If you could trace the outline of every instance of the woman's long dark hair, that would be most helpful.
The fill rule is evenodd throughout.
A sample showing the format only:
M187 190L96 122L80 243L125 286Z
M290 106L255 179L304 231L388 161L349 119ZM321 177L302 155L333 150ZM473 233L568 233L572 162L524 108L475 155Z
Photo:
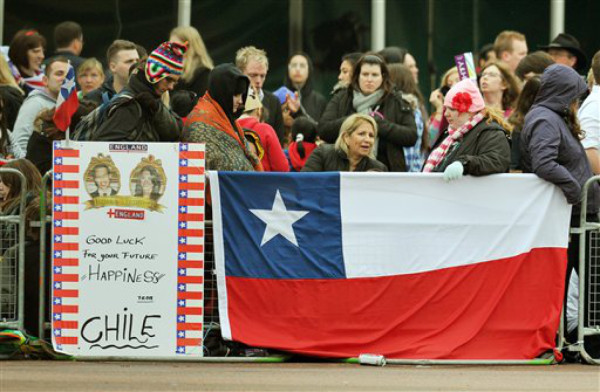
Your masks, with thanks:
M427 113L421 98L420 92L411 72L406 66L400 63L393 63L389 65L390 75L397 89L405 93L414 95L418 102L418 108L420 109L424 126L421 142L421 151L425 152L429 150L429 134L427 122Z
M585 132L581 129L580 124L578 120L577 113L579 105L579 97L573 100L563 115L563 117L572 135L578 140L582 140L585 136Z
M541 81L540 76L534 76L526 82L517 100L514 112L513 112L507 121L512 124L516 130L522 130L524 124L525 116L529 111L534 102L541 85Z

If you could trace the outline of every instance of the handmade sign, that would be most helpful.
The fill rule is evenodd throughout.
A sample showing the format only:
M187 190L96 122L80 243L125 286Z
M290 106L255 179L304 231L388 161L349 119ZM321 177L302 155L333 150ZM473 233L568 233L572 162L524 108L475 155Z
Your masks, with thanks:
M204 235L204 145L169 143L71 143L55 142L54 147L53 202L53 259L52 334L55 349L77 356L152 357L202 356Z

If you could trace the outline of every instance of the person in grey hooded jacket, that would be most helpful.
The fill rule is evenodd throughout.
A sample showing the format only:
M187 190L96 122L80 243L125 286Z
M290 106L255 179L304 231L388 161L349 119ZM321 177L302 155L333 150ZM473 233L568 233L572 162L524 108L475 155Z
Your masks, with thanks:
M593 174L584 149L581 143L582 134L576 115L580 98L587 90L585 82L572 68L558 64L547 67L542 76L540 88L533 105L526 116L521 136L521 147L523 171L536 174L541 178L556 185L561 189L569 203L573 205L571 220L571 227L579 227L581 209L582 187ZM572 269L579 270L579 235L572 234L568 248L568 262L566 280L568 284ZM587 194L587 221L598 221L600 193L596 182Z
M533 105L526 116L521 136L521 149L524 172L535 173L541 178L558 186L562 191L570 204L573 204L573 214L578 216L581 208L581 192L585 181L591 177L592 173L584 150L581 144L582 133L576 118L579 98L587 91L586 84L580 76L570 68L558 63L547 68L542 75L540 88ZM588 196L588 213L597 215L599 204L599 192L594 187Z

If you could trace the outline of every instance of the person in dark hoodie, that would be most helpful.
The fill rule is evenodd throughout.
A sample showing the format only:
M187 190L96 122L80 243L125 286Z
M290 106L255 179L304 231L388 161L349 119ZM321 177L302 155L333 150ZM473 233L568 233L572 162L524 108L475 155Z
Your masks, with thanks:
M585 82L572 68L558 63L547 68L542 75L540 88L533 105L526 116L521 136L521 152L523 171L527 173L534 173L541 178L558 186L565 196L568 203L573 205L571 219L571 227L579 227L583 184L593 175L585 151L581 143L582 133L576 117L580 98L587 90ZM568 248L568 261L566 282L569 283L571 271L579 269L579 234L572 234ZM600 202L600 193L596 182L587 195L587 221L597 222Z
M263 171L262 166L259 159L250 150L243 131L236 121L242 112L246 94L250 85L250 80L234 64L227 63L216 66L210 73L208 89L204 96L199 99L197 104L187 118L182 134L182 142L206 143L206 166L208 170L237 171Z
M313 89L313 76L314 68L310 57L304 53L296 53L289 58L288 65L288 70L285 81L285 86L297 94L288 97L289 106L292 117L305 116L310 118L318 122L327 104L327 102L323 95Z
M150 54L147 60L138 64L133 71L125 88L111 100L106 110L106 118L91 137L91 141L132 141L145 142L174 141L179 140L182 127L182 119L162 102L162 97L172 90L182 74L183 66L183 55L186 50L186 46L173 42L164 42Z

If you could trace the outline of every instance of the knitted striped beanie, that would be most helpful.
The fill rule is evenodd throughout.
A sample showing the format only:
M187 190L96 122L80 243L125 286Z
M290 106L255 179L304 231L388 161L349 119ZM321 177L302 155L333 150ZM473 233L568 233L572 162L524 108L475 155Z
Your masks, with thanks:
M152 51L147 60L145 67L145 74L146 78L151 84L155 84L164 78L170 75L181 75L183 72L183 56L187 49L187 45L174 42L164 42L159 47Z

